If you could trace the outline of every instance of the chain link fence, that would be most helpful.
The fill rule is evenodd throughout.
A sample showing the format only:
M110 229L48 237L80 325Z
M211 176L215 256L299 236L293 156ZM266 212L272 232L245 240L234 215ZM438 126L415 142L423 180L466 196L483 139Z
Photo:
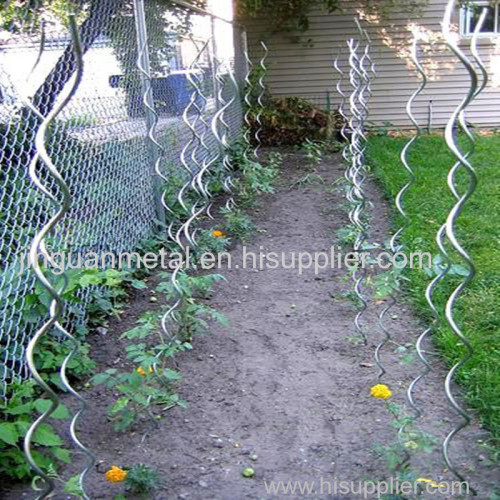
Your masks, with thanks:
M147 34L147 51L153 103L157 117L156 136L164 151L160 165L163 173L174 184L188 174L180 162L180 154L193 134L186 121L193 123L200 134L205 133L205 155L221 155L220 146L209 132L210 121L221 105L220 99L234 100L225 117L233 140L240 135L242 123L241 99L230 78L224 77L222 90L215 74L234 72L238 83L243 83L243 44L233 42L243 38L243 33L231 23L159 0L145 1L145 19L137 19L133 2L121 0L94 0L80 3L78 17L84 54L84 75L77 92L50 130L49 153L71 190L72 204L70 212L49 240L49 252L64 251L74 254L131 252L155 231L157 220L165 216L161 211L157 193L159 177L155 172L144 101L144 78L137 65L140 54L138 30L141 24ZM34 107L44 116L53 108L75 71L70 38L57 11L25 5L28 28L15 25L15 12L2 13L0 33L0 256L2 264L0 274L0 395L15 378L28 377L23 350L39 325L40 317L32 314L35 282L31 272L21 272L23 260L33 237L54 213L54 205L29 181L28 168L35 153L34 139L40 121L30 107ZM84 321L88 292L71 315L70 329ZM199 84L205 96L190 107L194 78ZM54 194L58 192L48 175L40 173Z

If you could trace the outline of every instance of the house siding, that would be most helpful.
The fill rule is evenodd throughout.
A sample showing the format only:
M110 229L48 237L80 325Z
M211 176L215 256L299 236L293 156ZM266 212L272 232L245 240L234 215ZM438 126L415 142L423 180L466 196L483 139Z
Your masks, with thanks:
M371 55L376 65L377 76L372 85L373 94L370 104L370 121L379 126L390 123L393 127L408 128L411 124L405 110L407 100L420 83L409 59L405 53L409 47L412 36L408 23L414 23L430 37L420 45L421 58L429 76L429 82L425 90L417 99L414 106L415 116L423 126L427 126L430 100L433 108L432 126L443 127L468 90L469 76L466 70L450 52L440 37L442 19L447 0L430 0L418 19L409 19L408 13L392 12L389 18L376 23L362 22L373 41ZM344 1L342 13L327 14L317 11L312 12L309 30L302 34L300 42L291 42L290 37L279 34L269 35L270 29L261 19L247 22L249 53L253 62L258 62L262 53L259 40L265 40L270 52L267 60L269 69L267 82L272 93L276 97L299 96L323 105L329 101L335 109L340 100L335 88L338 76L332 65L338 50L342 47L341 66L345 74L343 87L345 92L350 91L348 76L348 51L345 39L360 37L352 19L358 6L356 1ZM479 40L480 51L490 76L490 82L485 90L468 110L468 119L477 126L492 128L500 126L500 37L487 37ZM460 44L467 53L470 39L462 37ZM458 28L458 10L455 19Z

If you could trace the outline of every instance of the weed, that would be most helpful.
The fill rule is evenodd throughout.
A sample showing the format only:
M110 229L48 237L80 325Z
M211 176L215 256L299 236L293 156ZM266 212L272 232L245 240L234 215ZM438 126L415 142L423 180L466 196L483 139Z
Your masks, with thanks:
M250 236L255 233L257 229L251 218L240 209L227 210L225 208L220 211L224 215L225 221L225 229L228 234L234 237L234 238L243 242L247 241Z
M323 158L323 154L322 143L313 141L309 140L311 139L307 139L300 145L300 150L305 153L308 163L312 165L317 165L321 162Z
M156 469L144 464L135 464L128 471L125 481L127 489L133 494L147 494L157 489L161 486L160 475Z
M6 401L0 401L0 412L2 423L0 423L0 476L18 479L25 479L31 476L32 472L29 465L26 461L22 449L22 441L33 421L33 416L45 412L52 403L48 400L37 397L36 385L32 380L14 383L8 386L8 392ZM46 471L55 470L57 462L70 463L70 450L64 448L62 439L57 433L54 427L47 423L43 423L38 428L33 437L34 448L33 455L38 464ZM60 404L50 418L59 420L70 419L69 409Z

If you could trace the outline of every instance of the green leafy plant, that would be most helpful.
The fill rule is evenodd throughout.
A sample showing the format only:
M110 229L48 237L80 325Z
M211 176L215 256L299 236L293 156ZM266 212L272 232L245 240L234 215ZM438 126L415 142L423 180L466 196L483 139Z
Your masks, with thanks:
M215 309L205 304L200 303L199 298L207 298L211 292L214 283L225 278L217 274L198 276L191 276L184 272L177 273L177 289L170 280L171 276L169 273L162 273L161 277L166 279L155 290L160 293L164 293L168 301L180 300L179 306L175 309L176 319L176 337L182 341L190 343L195 336L208 330L208 319L216 321L222 324L227 324L226 318Z
M351 247L355 242L359 234L359 228L353 224L349 224L338 229L336 235L341 245Z
M133 494L143 495L144 494L148 494L159 488L161 485L160 475L157 469L147 465L140 463L132 466L128 471L125 483L128 490Z
M176 405L184 406L185 404L174 391L172 383L181 379L180 374L174 370L157 366L159 359L148 349L146 344L139 343L131 345L127 348L127 357L136 362L139 366L130 372L121 372L117 369L109 369L93 377L92 382L96 385L104 384L107 388L119 393L120 395L108 409L108 417L113 423L114 431L121 432L127 430L142 416L148 417L156 424L157 418L154 413L155 409L168 409ZM188 349L190 346L174 343L168 351L163 346L162 351L163 356L171 357L178 352Z
M308 163L312 165L317 165L322 162L323 156L323 144L317 141L313 141L308 138L300 145L300 151L305 153Z
M251 218L240 209L227 210L224 207L221 211L225 219L225 229L228 234L243 242L247 241L250 235L255 233L257 229Z
M215 282L224 278L219 275L190 276L181 270L177 275L178 290L170 281L171 273L162 273L161 277L166 279L156 287L156 292L165 294L167 301L180 300L176 310L176 321L170 327L170 335L167 339L160 324L161 315L153 311L146 312L138 321L137 326L123 333L120 338L131 342L125 349L127 358L135 366L129 371L122 371L112 368L94 376L92 382L96 385L102 384L120 395L108 409L108 417L113 423L114 429L119 432L128 429L143 415L156 423L162 412L176 405L185 406L175 391L175 386L182 376L167 365L167 361L179 353L192 349L191 341L195 335L207 330L209 319L225 322L225 318L213 308L199 302L198 298L206 298L210 293ZM178 288L181 292L180 298Z
M32 472L24 456L22 449L22 442L35 417L50 408L51 401L38 397L35 383L31 381L13 383L8 388L7 400L0 402L0 413L1 417L0 430L0 476L16 479L26 479L32 476ZM42 423L32 438L35 445L33 455L38 464L45 470L55 470L57 462L69 463L71 458L70 451L64 447L62 438L58 435L54 427L49 423ZM61 420L70 418L70 414L66 406L60 405L51 416L52 419Z

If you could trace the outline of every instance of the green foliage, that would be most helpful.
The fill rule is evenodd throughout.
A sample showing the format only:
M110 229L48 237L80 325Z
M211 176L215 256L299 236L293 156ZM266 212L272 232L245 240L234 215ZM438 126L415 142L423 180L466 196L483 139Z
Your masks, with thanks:
M59 370L64 360L73 349L74 347L72 342L51 339L44 337L38 344L35 354L35 360L37 368L44 377L61 389L63 388L59 372ZM68 373L69 380L81 380L92 374L96 367L96 363L90 358L90 346L85 343L80 343L78 347L78 355L72 357L67 365Z
M205 253L209 253L216 256L227 251L231 240L226 236L220 236L214 237L212 229L205 229L198 232L197 237L197 246L193 249L193 255L192 257L195 264L199 263L201 256Z
M243 242L247 241L250 236L256 232L257 228L248 215L238 208L230 210L223 208L221 211L225 219L225 228L226 232L235 238Z
M160 293L164 293L168 301L172 301L180 298L180 303L175 312L177 320L176 323L176 337L182 341L187 342L191 342L194 337L208 330L208 320L212 320L217 321L222 324L227 324L227 319L215 309L201 303L198 299L203 298L207 298L212 291L213 285L216 282L224 279L224 277L217 274L197 276L193 276L181 271L176 275L177 288L171 283L171 276L168 272L160 275L166 280L159 284L155 291Z
M108 409L108 416L117 432L124 431L132 426L141 416L146 416L154 422L162 415L157 413L160 408L167 409L176 405L185 406L175 391L175 385L181 378L180 374L167 366L167 361L179 353L192 349L191 340L196 335L208 329L208 319L225 322L225 318L213 308L199 302L198 298L205 298L211 293L213 284L224 278L219 275L191 276L180 270L177 275L178 291L171 282L169 273L162 273L161 277L165 279L155 290L159 293L163 293L168 301L180 300L176 310L175 332L174 325L169 325L169 338L166 338L160 324L161 315L153 311L145 312L138 321L137 326L123 333L120 338L131 342L125 349L127 357L135 367L130 371L123 371L113 368L94 376L92 382L96 385L103 384L119 396Z
M128 470L127 476L125 481L127 489L134 494L145 494L150 493L157 489L161 486L160 475L156 469L141 463L133 466Z
M300 146L300 150L305 153L308 163L312 165L317 165L322 162L323 154L322 144L315 141L311 141L308 137Z
M28 479L32 474L30 467L26 461L22 449L22 442L35 416L44 412L50 407L51 401L37 397L36 384L32 381L13 383L8 388L7 401L0 401L0 477L12 479ZM70 463L70 451L63 447L63 441L51 424L45 423L40 425L33 438L33 442L36 446L33 452L34 458L43 469L55 468L57 462ZM66 406L60 405L53 414L51 418L59 420L67 419L71 416Z
M338 229L336 235L341 245L346 246L352 247L355 242L357 237L359 233L359 228L353 224L349 224Z
M341 0L237 0L237 16L244 19L245 17L265 19L275 32L306 32L310 26L309 18L312 10L318 8L327 13L340 12L342 9ZM383 17L388 16L392 11L401 12L417 13L427 4L429 0L363 0L360 5L370 14L377 14Z
M498 182L496 159L500 156L500 138L496 135L488 137L478 137L475 154L471 158L473 164L477 165L478 187L476 192L466 205L463 213L457 222L457 237L469 251L477 269L477 275L457 303L455 318L472 344L475 352L472 358L458 373L457 379L465 388L469 404L478 411L484 425L492 431L494 437L500 436L500 415L496 409L500 407L500 314L498 300L500 292L500 253L497 241L500 230L500 220L493 215L500 210L500 186ZM403 242L410 253L425 251L436 256L440 253L435 241L437 231L444 222L455 201L447 185L447 173L456 160L448 151L442 137L430 135L419 139L410 152L409 161L416 174L416 182L405 196L405 207L410 219L410 224L403 236ZM388 196L393 199L407 180L404 170L400 168L399 155L408 138L370 137L369 155L375 174ZM430 281L443 266L442 259L434 256L432 270L411 269L406 273L409 280L407 293L426 322L433 321L425 296L425 291ZM462 279L465 272L463 260L449 248L452 264L452 272L439 284L434 297L437 309L442 311L447 298ZM443 321L433 337L448 363L452 365L465 355L463 346ZM468 177L461 171L457 178L459 185L458 193L465 192ZM394 224L398 228L403 221L395 211ZM429 168L429 158L432 158L432 168Z
M180 380L180 375L173 370L156 366L159 360L154 354L153 350L143 343L130 344L127 350L127 357L140 366L130 372L121 372L117 369L109 369L93 377L92 382L96 385L105 384L106 387L119 395L115 402L108 407L108 417L113 423L114 431L121 432L127 430L135 423L140 416L146 416L150 418L156 423L153 408L162 406L168 408L177 405L183 406L185 404L173 390L171 383ZM187 348L187 346L175 345L170 347L168 354L162 345L162 354L170 356Z
M255 18L260 17L267 19L275 31L285 31L289 32L294 31L305 32L309 27L309 13L313 7L321 7L327 12L333 12L340 9L340 0L293 0L281 2L278 9L275 0L239 0L237 3L237 15L242 18L247 17Z

